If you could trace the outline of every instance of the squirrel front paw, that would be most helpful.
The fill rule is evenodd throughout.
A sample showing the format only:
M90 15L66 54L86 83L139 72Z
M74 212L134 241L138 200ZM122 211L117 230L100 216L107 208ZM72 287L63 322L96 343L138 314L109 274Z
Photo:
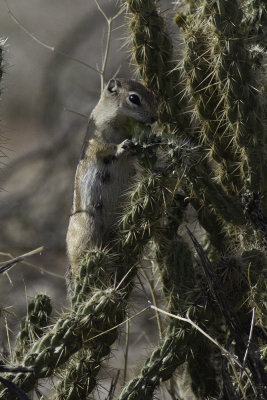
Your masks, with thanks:
M125 140L117 146L116 157L119 157L123 155L128 155L133 154L137 151L136 150L134 143L129 139L127 139Z

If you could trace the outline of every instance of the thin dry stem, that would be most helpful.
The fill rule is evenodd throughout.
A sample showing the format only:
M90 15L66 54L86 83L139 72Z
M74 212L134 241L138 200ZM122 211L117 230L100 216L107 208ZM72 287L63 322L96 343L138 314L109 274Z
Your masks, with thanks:
M24 26L18 19L11 10L8 4L8 0L4 0L5 3L8 11L8 13L14 22L30 37L37 43L43 47L57 54L76 62L92 70L97 73L101 73L98 69L83 61L58 50L56 48L45 43L39 39Z
M126 336L125 349L124 362L123 379L123 387L126 383L127 376L128 360L129 347L130 329L130 322L127 316L126 323Z
M102 63L102 67L100 71L99 71L101 82L101 92L104 89L105 75L107 64L110 47L111 40L112 28L113 21L121 15L124 9L120 9L113 17L109 18L104 11L98 2L98 0L94 0L97 7L100 13L102 14L106 21L107 25L107 33L105 50Z
M235 355L233 355L228 351L215 339L211 337L208 333L203 330L193 321L187 316L187 318L181 317L182 316L172 314L166 311L151 305L150 307L154 309L156 309L160 312L171 317L190 324L192 326L196 329L203 335L206 337L218 347L223 355L227 358L233 370L233 372L238 383L240 389L245 400L247 399L245 392L245 391L239 378L238 375L237 371L235 367L235 364L239 366L241 370L245 372L248 379L255 394L256 396L256 390L251 380L248 372L243 367L238 360L238 357Z
M255 307L253 307L252 312L252 314L250 328L249 336L247 346L244 357L243 362L243 368L245 368L246 361L247 359L248 353L252 338L254 326L255 324Z
M212 342L221 350L222 354L226 356L228 360L232 360L233 363L238 365L241 369L243 369L242 365L238 362L237 356L233 355L222 346L217 340L213 338L201 328L193 321L188 317L186 318L182 317L178 315L175 315L152 305L149 307L160 312L161 313L184 322L188 323L196 329L203 335L209 339Z
M64 111L66 111L82 117L87 119L87 120L89 119L89 115L84 114L68 108L66 107L64 107Z
M157 296L156 296L154 283L148 276L144 268L142 268L142 272L149 286L153 302L153 304L157 307L158 307ZM159 338L162 339L163 335L163 324L160 315L160 313L155 308L155 311L157 322L159 334Z
M146 311L151 307L148 306L132 316L126 319L122 322L121 323L116 325L109 329L102 332L97 335L94 336L87 341L86 342L86 343L91 341L112 331L122 326L128 321L130 321Z
M44 249L44 247L43 246L36 249L26 253L11 260L6 263L0 267L0 274L5 272L19 262L23 261L25 258L42 252Z

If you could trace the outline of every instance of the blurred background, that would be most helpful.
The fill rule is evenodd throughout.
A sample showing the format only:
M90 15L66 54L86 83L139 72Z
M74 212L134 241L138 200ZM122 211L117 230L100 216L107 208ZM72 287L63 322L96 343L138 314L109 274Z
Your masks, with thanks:
M44 245L44 251L15 266L7 275L2 275L0 282L0 305L8 308L8 328L16 333L21 316L25 315L27 302L37 293L43 292L49 295L56 310L67 305L64 274L68 263L66 255L65 239L72 200L74 175L89 116L100 95L100 77L95 71L71 59L71 56L100 69L106 44L107 22L92 0L8 0L8 6L21 25L20 26L12 19L5 2L0 0L0 36L7 39L4 54L4 74L0 107L1 133L5 154L0 170L0 262L5 262L9 259ZM129 49L125 48L125 40L128 35L126 15L120 15L114 22L105 77L106 82L119 70L118 77L134 77L134 67L129 64ZM130 355L129 368L135 371L137 361L140 366L159 338L154 315L145 313L131 323ZM134 312L142 309L151 297L146 283L146 294L139 284L134 294ZM108 18L113 16L120 10L113 0L98 0ZM23 28L47 45L70 56L70 58L58 54L37 43ZM123 351L115 352L116 361L112 368L123 368ZM5 347L7 340L5 328L1 332L0 346ZM162 1L163 11L170 7L170 2ZM103 373L108 377L110 373L108 369ZM124 337L120 340L123 348Z

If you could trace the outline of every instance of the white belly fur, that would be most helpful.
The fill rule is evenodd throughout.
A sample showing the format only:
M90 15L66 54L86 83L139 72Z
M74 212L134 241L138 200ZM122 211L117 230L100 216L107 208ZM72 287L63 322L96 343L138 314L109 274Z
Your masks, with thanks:
M80 191L80 210L76 210L75 200L77 192L74 197L74 205L73 214L70 219L67 237L67 241L68 253L73 270L77 267L80 259L84 251L100 246L106 246L112 234L116 229L116 223L119 219L121 206L125 200L123 195L130 184L133 170L133 163L127 158L117 159L108 165L104 165L102 160L87 162L86 168L83 175L80 179L78 187L75 189ZM102 178L106 173L110 176L106 180Z

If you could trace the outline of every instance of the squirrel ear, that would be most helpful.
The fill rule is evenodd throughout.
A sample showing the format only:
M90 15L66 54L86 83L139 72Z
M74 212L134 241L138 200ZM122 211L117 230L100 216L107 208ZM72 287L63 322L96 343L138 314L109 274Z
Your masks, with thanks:
M111 93L117 94L118 92L118 90L121 86L121 82L119 80L115 79L111 79L108 84L107 86L107 90Z

